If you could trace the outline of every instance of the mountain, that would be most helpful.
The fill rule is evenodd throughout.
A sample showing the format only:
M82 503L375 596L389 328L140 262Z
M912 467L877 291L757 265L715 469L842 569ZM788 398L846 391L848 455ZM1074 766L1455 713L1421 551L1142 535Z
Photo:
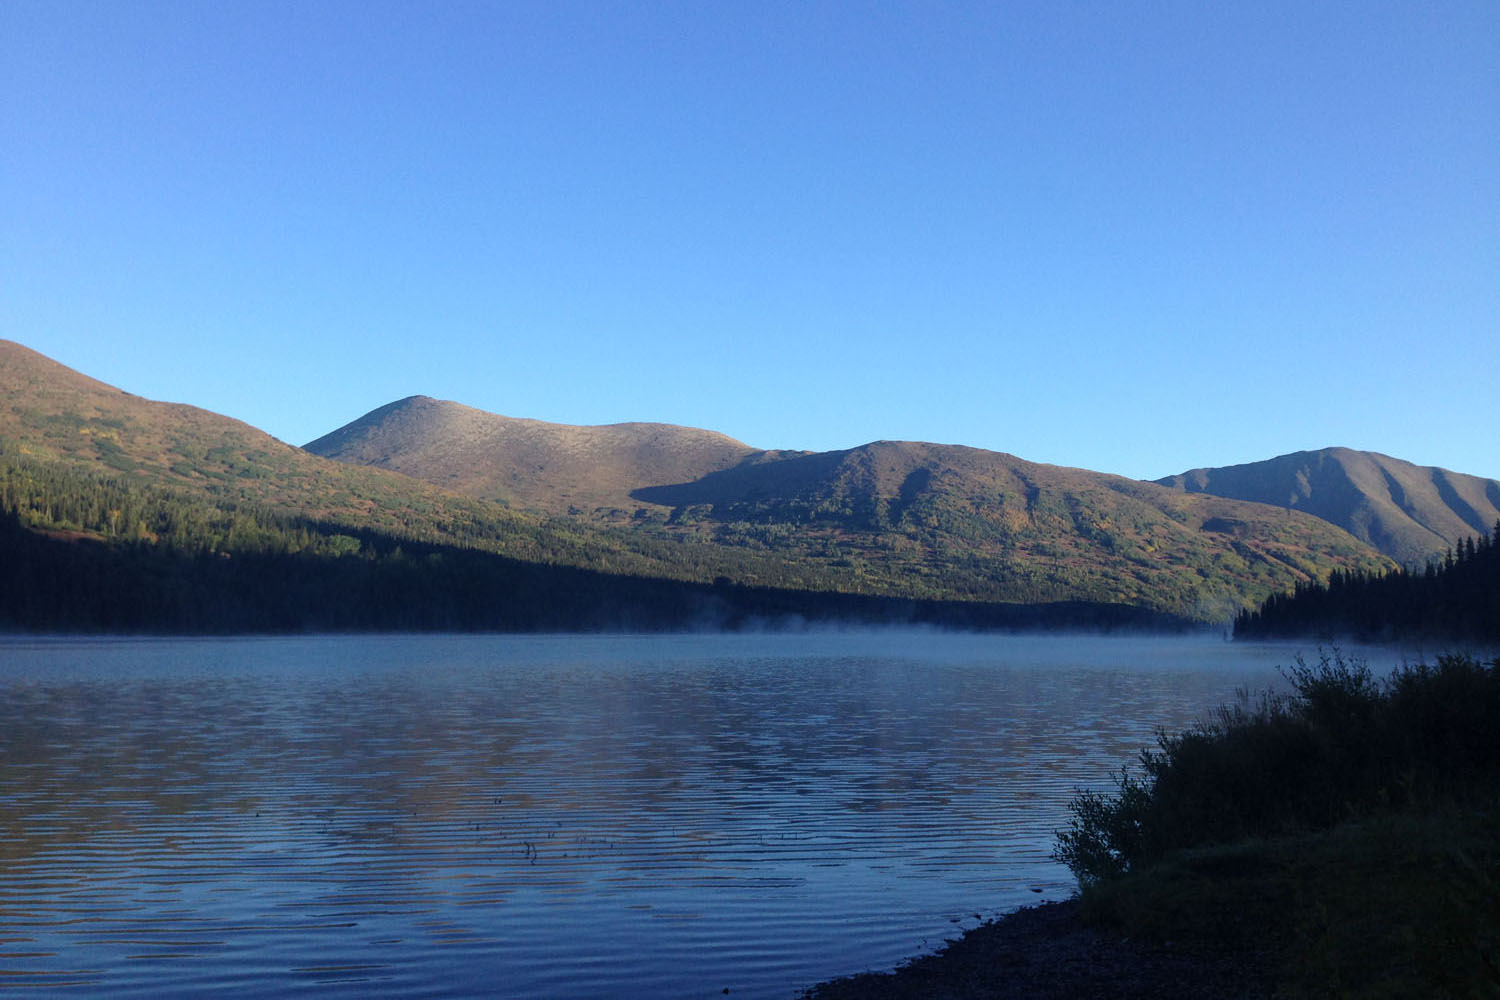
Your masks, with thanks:
M81 374L19 344L0 339L0 458L116 477L123 486L162 489L222 511L245 507L348 531L381 532L395 538L478 549L526 561L672 579L711 580L718 575L821 590L827 581L746 553L726 562L719 549L691 545L654 553L652 540L568 522L560 524L391 471L325 459L284 443L243 422L192 406L147 400ZM41 498L42 507L59 505Z
M647 629L724 626L796 616L815 621L904 622L1014 628L1044 625L1171 626L1173 618L1147 609L1071 604L1032 608L841 593L842 574L788 562L774 553L743 551L688 539L671 540L565 519L550 519L459 494L398 473L325 459L289 446L242 422L192 406L150 401L83 375L14 342L0 340L0 628L70 631L286 631L368 629Z
M368 627L379 622L425 627L492 627L685 621L712 605L702 621L797 611L935 621L1017 621L1010 613L954 611L954 607L1052 606L1048 620L1124 621L1110 607L1213 622L1335 569L1369 572L1392 565L1369 546L1310 514L954 446L884 441L834 453L765 452L712 432L647 423L580 429L500 417L417 396L378 410L318 444L352 460L338 461L293 448L239 421L190 406L149 401L91 379L17 344L0 341L0 522L25 544L32 576L11 581L13 592L72 595L112 614L111 588L48 582L57 567L74 564L78 581L105 572L120 590L166 581L123 627L150 620L157 604L176 601L187 624L274 621L290 627ZM59 547L76 541L116 546L117 557L59 557ZM199 583L241 610L217 616L193 595ZM327 612L299 619L292 592L316 595ZM280 587L280 604L262 595Z
M452 525L504 523L516 528L536 523L534 519L440 490L429 484L387 472L323 460L280 441L248 424L193 406L147 400L81 374L19 344L0 339L0 439L8 440L23 457L111 471L131 482L161 484L226 501L261 504L306 517L350 522L374 528L434 530L440 520Z
M1207 620L1222 620L1246 604L1338 568L1379 570L1390 563L1344 532L1313 516L1075 469L1040 464L977 448L885 441L836 452L764 452L713 432L654 424L572 427L501 417L456 404L413 396L377 410L307 446L322 454L400 471L480 497L499 498L541 513L568 512L576 524L618 526L667 546L696 542L725 552L773 556L850 592L924 598L1034 603L1079 600L1136 605Z
M1377 453L1338 447L1290 454L1260 462L1217 468L1197 469L1155 481L1162 485L1194 493L1265 503L1310 513L1339 526L1400 563L1421 565L1463 540L1491 529L1500 518L1500 481L1414 464Z
M902 587L921 594L930 586L969 595L1006 595L1004 600L1055 601L1065 595L1159 608L1212 621L1250 594L1275 592L1301 579L1321 579L1331 567L1377 569L1389 564L1344 532L1315 518L1251 503L1177 492L1152 484L1089 471L1030 462L1011 455L960 446L882 441L843 451L795 455L738 466L686 483L637 490L635 498L668 508L665 526L697 531L724 544L761 545L847 568L878 587Z
M394 470L471 496L553 514L606 512L631 507L631 491L648 486L695 479L765 454L725 435L705 430L655 423L627 423L599 426L572 426L501 416L449 401L414 395L379 408L349 424L304 446L308 452L340 461Z

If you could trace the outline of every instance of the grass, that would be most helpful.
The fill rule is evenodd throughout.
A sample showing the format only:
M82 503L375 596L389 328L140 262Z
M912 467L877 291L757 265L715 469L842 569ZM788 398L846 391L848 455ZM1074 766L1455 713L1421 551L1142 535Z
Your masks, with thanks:
M1406 998L1424 996L1479 997L1500 995L1500 834L1494 814L1444 810L1434 814L1386 815L1325 830L1182 851L1154 865L1085 887L1081 897L1085 921L1138 939L1261 954L1274 973L1282 997Z

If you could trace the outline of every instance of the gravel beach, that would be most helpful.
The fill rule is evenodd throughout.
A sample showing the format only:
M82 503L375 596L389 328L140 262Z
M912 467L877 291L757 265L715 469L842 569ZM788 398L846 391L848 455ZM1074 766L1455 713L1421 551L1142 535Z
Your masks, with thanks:
M891 1000L895 998L926 998L946 1000L1028 998L1081 1000L1085 998L1178 998L1200 1000L1254 1000L1272 997L1275 988L1262 955L1176 946L1171 942L1136 942L1084 924L1077 899L1028 907L969 931L934 954L917 958L891 973L864 973L819 984L802 994L808 1000Z

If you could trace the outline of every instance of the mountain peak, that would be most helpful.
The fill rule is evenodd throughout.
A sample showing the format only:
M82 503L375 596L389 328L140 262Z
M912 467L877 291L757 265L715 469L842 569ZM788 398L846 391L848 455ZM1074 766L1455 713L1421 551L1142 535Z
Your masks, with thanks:
M304 446L309 452L344 461L387 468L475 496L552 513L630 508L632 490L661 483L688 481L730 467L759 452L721 433L669 424L640 422L579 426L503 416L453 402L416 395L387 404Z
M1311 513L1339 526L1391 557L1406 564L1421 564L1465 538L1490 529L1500 517L1500 481L1462 474L1433 466L1421 466L1380 453L1339 447L1300 451L1259 462L1216 468L1199 468L1155 482L1184 491L1271 504Z

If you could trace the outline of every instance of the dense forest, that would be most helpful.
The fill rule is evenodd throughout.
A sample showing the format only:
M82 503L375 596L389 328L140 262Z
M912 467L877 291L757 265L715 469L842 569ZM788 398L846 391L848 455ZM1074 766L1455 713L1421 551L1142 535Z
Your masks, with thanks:
M1364 639L1439 637L1491 641L1500 640L1500 525L1498 521L1493 531L1466 539L1449 551L1440 562L1430 562L1422 572L1400 569L1383 574L1335 571L1326 583L1299 584L1292 594L1271 596L1258 610L1241 612L1233 627L1236 637L1349 636Z
M278 632L368 630L644 630L778 626L794 623L925 624L973 628L1086 627L1183 627L1186 622L1168 615L1122 605L1063 602L1039 605L904 599L803 589L692 582L594 571L502 556L483 547L439 542L397 530L371 530L272 512L250 503L144 484L0 451L0 628L29 631L159 632Z

